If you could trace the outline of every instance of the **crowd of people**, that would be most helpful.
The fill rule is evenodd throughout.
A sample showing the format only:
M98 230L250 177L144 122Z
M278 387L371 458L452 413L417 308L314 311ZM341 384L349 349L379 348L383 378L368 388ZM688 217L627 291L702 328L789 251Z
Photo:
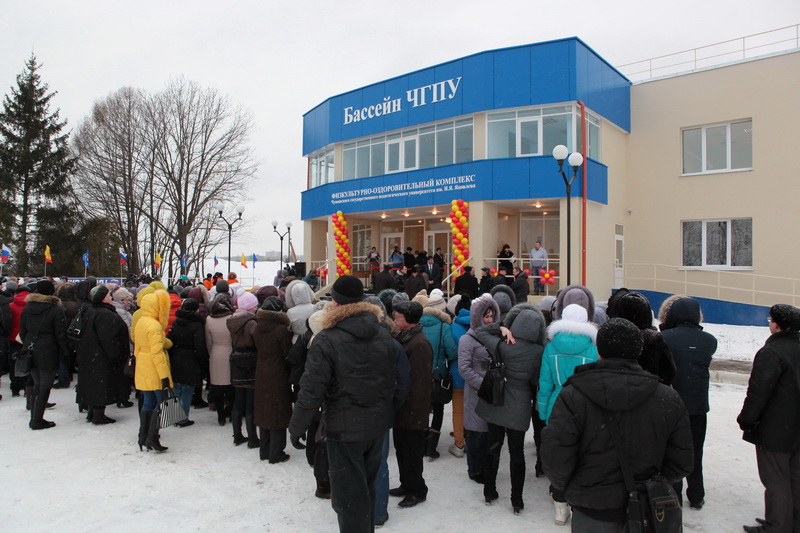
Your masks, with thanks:
M644 294L619 288L606 302L597 302L591 290L575 283L532 304L499 273L478 281L467 267L449 298L437 283L433 256L407 276L398 276L391 262L375 274L371 294L356 276L339 276L323 298L307 281L280 272L275 285L244 289L233 274L168 286L146 277L119 285L44 279L8 279L0 292L0 322L3 371L8 370L12 396L26 395L32 431L56 426L44 418L52 387L70 387L77 372L76 403L93 425L114 424L105 407L139 407L138 449L163 453L161 406L174 394L186 415L174 425L191 427L191 407L213 409L220 427L230 423L233 445L258 449L260 459L274 464L288 460L286 437L314 469L316 497L330 499L342 532L372 531L389 520L388 502L394 496L405 509L427 501L424 462L439 459L445 404L452 403L452 433L445 445L448 454L465 459L468 482L481 484L487 506L498 500L497 480L503 447L508 444L511 509L522 514L527 466L524 437L532 426L536 449L535 476L549 479L555 525L572 524L572 532L625 531L627 492L618 453L625 453L637 481L658 475L671 481L678 500L699 511L706 503L702 463L708 411L709 367L718 342L699 325L703 319L697 299L672 295L655 314ZM770 339L756 356L745 405L738 420L747 440L756 444L759 471L766 490L766 516L747 532L791 531L800 510L800 491L790 483L800 475L800 423L794 413L800 404L800 310L785 304L770 308ZM497 362L503 363L504 385L499 402L480 393L486 373ZM14 362L21 349L32 344L33 366L28 375L16 375ZM394 445L399 485L389 489L390 442Z

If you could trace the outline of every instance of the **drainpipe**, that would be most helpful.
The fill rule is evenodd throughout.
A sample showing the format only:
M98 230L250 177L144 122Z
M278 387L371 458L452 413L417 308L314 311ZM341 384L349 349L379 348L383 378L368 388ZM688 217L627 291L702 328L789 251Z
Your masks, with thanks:
M578 101L580 107L581 117L581 141L582 153L584 160L582 167L582 202L581 211L582 225L581 248L581 284L586 286L587 259L586 254L587 244L587 238L586 234L587 228L587 168L588 164L587 151L586 122L586 110L584 102Z

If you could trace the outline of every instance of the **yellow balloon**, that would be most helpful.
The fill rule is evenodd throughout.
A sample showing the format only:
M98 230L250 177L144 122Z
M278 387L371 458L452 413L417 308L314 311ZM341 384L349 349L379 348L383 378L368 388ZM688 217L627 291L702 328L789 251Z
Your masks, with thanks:
M338 230L336 230L336 235L340 237L342 236L342 234L341 230L336 229Z
M336 213L338 217L342 217L343 216L343 212L340 210L338 211L336 212L338 213Z
M464 238L464 237L463 233L460 232L456 234L456 237L460 240Z
M345 259L349 259L350 257L350 256L349 252L345 252L344 251L343 256Z
M458 217L459 221L463 215L463 214L461 210L457 210L455 213L457 219Z
M466 221L462 223L462 227L465 229L469 227L469 223L470 222Z
M452 270L450 271L454 271L458 268L454 265L451 265L450 269Z
M451 203L451 205L455 206L459 205L458 204L457 200L452 200Z
M463 238L462 237L461 242L463 245L467 245L469 241L468 240L467 238Z
M345 243L347 244L351 243L350 242L349 238L345 237L344 240Z
M458 260L462 262L466 259L464 255L458 255Z
M469 207L469 202L465 201L463 203L463 207L464 209L468 209Z
M463 216L462 215L459 219L459 220L462 224L462 225L467 222L467 217Z
M346 275L350 275L351 271L349 268L347 268L344 270L344 274Z
M347 221L343 219L341 221L342 226L345 227L347 226Z

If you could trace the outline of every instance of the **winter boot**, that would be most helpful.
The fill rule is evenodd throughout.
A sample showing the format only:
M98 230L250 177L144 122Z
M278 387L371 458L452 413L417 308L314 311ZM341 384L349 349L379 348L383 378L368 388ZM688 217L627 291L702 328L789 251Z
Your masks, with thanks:
M93 409L91 406L87 408L87 411L86 422L92 422L94 414Z
M233 411L231 414L231 421L233 428L233 445L238 446L247 441L241 432L243 419L241 411Z
M274 464L284 462L288 460L290 456L284 452L286 445L286 430L273 430L269 432L269 460L270 464Z
M100 407L91 407L90 412L92 413L92 417L91 422L95 425L100 425L111 424L117 421L105 415L105 406Z
M151 415L152 417L152 412L148 411L146 412L142 411L140 414L140 424L138 438L138 445L141 451L145 443L149 429L150 421Z
M564 526L567 522L570 516L570 511L567 502L562 502L554 501L555 511L555 517L554 521L555 525Z
M435 430L429 428L426 437L426 448L425 455L429 461L433 461L440 457L439 452L435 449L437 448L440 436L440 431Z
M26 406L26 410L32 410L33 406L33 402L34 388L33 386L26 386L25 388Z
M490 506L493 501L498 499L499 495L496 488L496 478L499 465L499 454L495 454L487 452L484 457L483 473L484 483L484 491L485 503Z
M54 422L48 421L43 418L44 413L50 393L50 388L41 390L35 396L35 400L32 407L32 419L30 425L31 429L36 430L52 428L56 425Z
M522 497L526 471L526 465L524 461L510 462L511 494L511 501L515 516L518 515L524 507L524 503Z
M261 461L265 461L269 459L270 434L270 430L264 429L266 428L259 427L260 438L259 441L259 457Z
M245 416L245 422L247 433L247 447L250 449L255 449L260 447L259 439L256 430L252 414Z
M28 409L30 412L30 418L29 427L31 427L34 419L34 413L33 406L35 403L35 397L38 392L38 389L33 389L28 393L26 394L26 398L30 405Z
M152 449L158 452L166 451L169 447L162 446L159 440L160 418L157 412L150 412L150 417L146 439L144 444L149 452Z

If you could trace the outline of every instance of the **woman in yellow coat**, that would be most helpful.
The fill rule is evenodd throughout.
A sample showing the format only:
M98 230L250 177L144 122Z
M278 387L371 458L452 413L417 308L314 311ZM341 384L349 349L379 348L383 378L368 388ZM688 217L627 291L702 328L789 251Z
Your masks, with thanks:
M141 451L144 445L148 450L153 449L160 452L168 449L159 443L159 418L158 409L163 397L163 390L168 389L172 386L169 362L166 350L169 342L166 338L165 332L168 322L170 303L169 294L164 290L158 290L143 297L140 306L140 315L133 329L134 351L136 359L135 376L135 387L142 393L143 403L140 415L140 424L138 442Z

